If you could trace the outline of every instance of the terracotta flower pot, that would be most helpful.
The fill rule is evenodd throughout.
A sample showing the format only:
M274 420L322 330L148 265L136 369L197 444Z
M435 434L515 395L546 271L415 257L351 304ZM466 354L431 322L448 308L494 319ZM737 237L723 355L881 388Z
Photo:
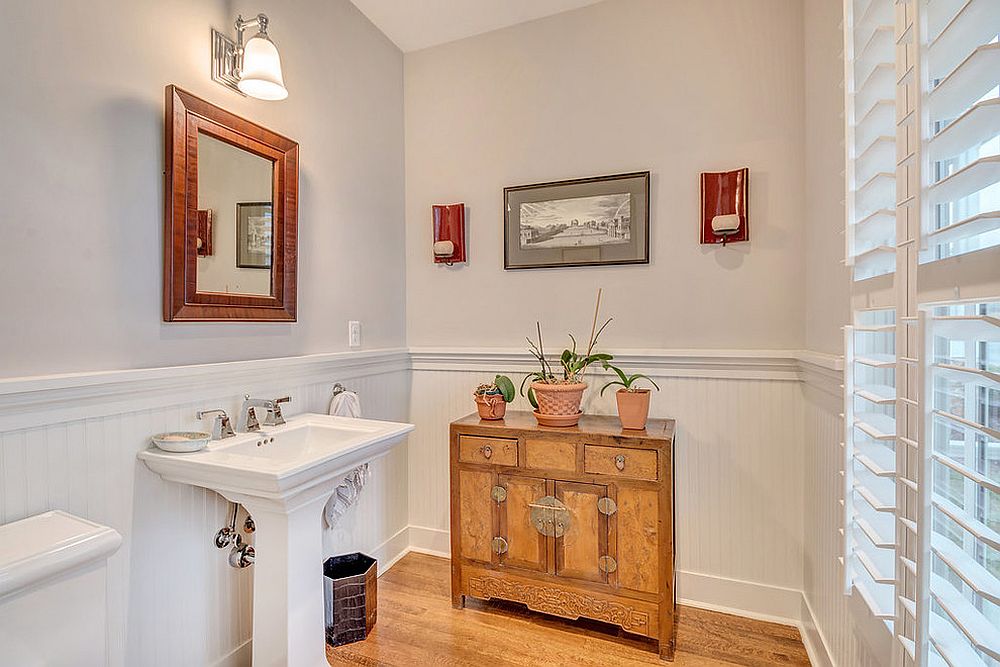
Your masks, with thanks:
M538 410L534 413L540 425L549 426L573 426L577 424L581 415L580 406L583 394L588 385L582 382L570 384L551 384L539 382L533 382L531 386L534 392L538 405Z
M506 403L503 398L502 394L474 394L474 397L480 418L484 420L499 420L504 418L506 410Z
M623 429L640 430L644 429L648 418L650 398L650 389L642 389L631 391L624 389L619 389L616 393L619 417Z

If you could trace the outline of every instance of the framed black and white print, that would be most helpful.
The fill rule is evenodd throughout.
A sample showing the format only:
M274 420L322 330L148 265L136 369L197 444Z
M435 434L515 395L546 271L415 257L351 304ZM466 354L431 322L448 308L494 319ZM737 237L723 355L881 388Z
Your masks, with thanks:
M238 268L272 269L273 228L272 219L272 202L254 202L252 203L237 203L236 238L236 263Z
M504 188L504 269L519 269L637 264L649 263L649 189L650 175L648 171Z

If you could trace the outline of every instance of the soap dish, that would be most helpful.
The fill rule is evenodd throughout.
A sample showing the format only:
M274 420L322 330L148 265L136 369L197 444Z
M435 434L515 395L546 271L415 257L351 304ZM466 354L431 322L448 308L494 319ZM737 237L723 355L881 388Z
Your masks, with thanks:
M154 435L151 439L156 446L161 449L169 452L180 453L189 453L198 451L205 448L211 440L211 434L204 432L167 432Z

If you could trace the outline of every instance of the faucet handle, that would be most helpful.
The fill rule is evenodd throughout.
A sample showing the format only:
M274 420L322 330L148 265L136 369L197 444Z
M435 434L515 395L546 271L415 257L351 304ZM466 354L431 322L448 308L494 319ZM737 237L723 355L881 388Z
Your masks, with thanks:
M256 414L256 407L251 406L246 409L246 430L248 433L253 432L258 432L260 429L260 422ZM265 417L265 424L267 420Z
M197 414L198 420L211 415L215 415L212 428L212 440L219 440L234 436L235 434L229 417L224 409L212 409L214 410L200 411Z
M284 397L273 399L269 413L265 421L265 425L275 426L279 426L286 423L283 417L280 404L290 402L290 396L284 396Z

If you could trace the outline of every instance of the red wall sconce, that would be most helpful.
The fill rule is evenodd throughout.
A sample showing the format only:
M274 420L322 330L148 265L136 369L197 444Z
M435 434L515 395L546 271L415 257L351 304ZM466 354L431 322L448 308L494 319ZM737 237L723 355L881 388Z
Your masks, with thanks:
M726 244L732 242L749 242L748 195L749 168L744 168L734 171L715 173L707 172L701 174L701 201L702 205L701 244Z
M465 234L465 207L463 203L448 205L433 205L433 243L434 263L450 265L466 261Z

